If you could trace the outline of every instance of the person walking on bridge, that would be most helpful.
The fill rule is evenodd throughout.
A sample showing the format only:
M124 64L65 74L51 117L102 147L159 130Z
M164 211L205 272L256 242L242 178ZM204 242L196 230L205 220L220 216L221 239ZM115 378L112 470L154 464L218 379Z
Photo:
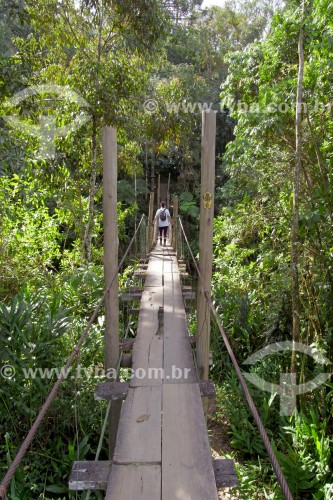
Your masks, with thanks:
M154 221L157 222L158 220L159 233L160 243L162 246L162 237L164 237L164 246L166 245L166 241L168 229L169 225L171 225L171 218L169 210L165 207L165 203L163 200L160 204L160 208L157 210Z

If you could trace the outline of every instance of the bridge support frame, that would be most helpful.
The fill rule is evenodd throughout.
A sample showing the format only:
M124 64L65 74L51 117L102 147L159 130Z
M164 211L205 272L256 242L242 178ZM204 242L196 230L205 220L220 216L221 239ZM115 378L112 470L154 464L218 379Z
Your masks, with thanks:
M118 269L118 246L117 203L117 146L116 129L109 127L103 127L102 132L103 162L103 212L104 234L104 266L105 288L108 288L114 276L116 276L105 299L105 365L106 373L111 369L117 368L120 353L119 344L119 293L117 269ZM115 447L121 407L121 401L115 401L110 408L109 419L109 453L110 459L112 459Z
M213 258L213 232L214 210L215 168L216 123L216 112L207 109L202 112L202 133L201 156L201 181L200 214L199 253L199 268L204 282L198 284L197 305L197 342L196 351L198 371L200 380L208 380L209 372L210 319L210 309L205 297L205 292L211 293L212 266Z
M147 252L149 253L153 244L155 236L155 232L154 211L154 191L150 192L149 206L148 219L148 230L147 228L148 235L147 248Z
M175 194L173 197L173 211L172 226L171 230L172 238L172 246L177 256L178 254L178 236L179 231L178 226L178 198Z

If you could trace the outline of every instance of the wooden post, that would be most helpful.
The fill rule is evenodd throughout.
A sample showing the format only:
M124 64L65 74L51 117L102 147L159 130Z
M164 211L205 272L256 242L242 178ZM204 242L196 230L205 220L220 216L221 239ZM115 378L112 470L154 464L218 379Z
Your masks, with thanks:
M103 160L103 212L104 234L104 266L105 288L109 286L114 276L117 275L118 261L118 237L117 214L117 149L116 130L111 127L103 127L102 132ZM105 370L113 370L117 368L119 356L119 322L118 275L112 285L105 299ZM117 402L111 406L109 421L109 451L110 459L112 459L115 446L121 406Z
M147 250L148 254L150 252L153 241L154 235L154 226L153 222L154 216L154 192L150 192L149 208L148 217L148 235Z
M166 205L169 210L170 202L170 180L171 174L169 173L168 179L167 190L167 194Z
M145 218L142 222L142 224L140 230L140 237L139 235L140 241L140 258L142 259L146 259L147 255L147 222L146 224L147 219Z
M209 368L210 323L210 309L204 295L204 291L211 292L212 265L213 259L213 230L214 208L215 168L216 119L216 115L214 111L206 110L202 114L202 134L201 157L201 191L200 214L199 253L199 266L203 279L203 285L199 281L197 303L197 345L196 350L198 371L200 380L208 380Z
M151 153L151 173L150 190L151 192L155 192L155 157L153 151Z
M146 187L148 191L148 145L146 140L145 147L145 177ZM145 199L147 202L147 192L145 195Z
M177 256L177 250L178 244L177 246L178 230L178 197L174 194L173 201L173 210L172 231L172 245L174 250Z
M160 206L161 199L159 198L161 198L160 193L160 173L158 176L157 193L156 208L157 206L156 210L158 210Z

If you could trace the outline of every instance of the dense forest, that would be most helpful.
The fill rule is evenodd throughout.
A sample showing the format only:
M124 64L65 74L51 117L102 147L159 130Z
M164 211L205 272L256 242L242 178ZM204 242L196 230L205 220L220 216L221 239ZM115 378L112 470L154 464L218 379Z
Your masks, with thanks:
M212 296L239 364L271 342L294 341L311 347L318 356L333 359L333 173L333 4L328 0L226 0L224 7L201 8L201 0L0 0L0 101L0 360L1 378L0 477L4 475L55 380L23 376L28 369L63 366L103 292L102 157L101 130L104 125L117 128L118 152L118 219L120 256L127 246L141 213L148 213L149 192L156 188L156 177L171 178L171 192L179 197L181 215L196 255L199 235L201 110L209 108L217 111L216 181ZM67 488L73 459L95 459L105 406L92 398L98 376L66 379L8 491L9 499L76 498ZM329 378L317 388L300 395L292 415L280 416L280 397L248 384L295 499L333 499L332 463L333 385ZM213 357L211 376L217 388L217 409L210 417L213 433L218 429L224 435L217 453L235 460L240 485L220 498L283 498L260 437L250 414L218 329L213 322L211 334ZM298 384L304 384L324 372L332 373L332 365L322 366L313 356L293 350L270 355L245 370L279 385L280 373L296 373ZM88 368L103 366L103 315L98 317L76 363ZM138 255L133 251L119 277L120 290L127 290ZM121 333L135 334L136 323L123 305L120 314ZM189 329L195 333L195 313L189 314Z

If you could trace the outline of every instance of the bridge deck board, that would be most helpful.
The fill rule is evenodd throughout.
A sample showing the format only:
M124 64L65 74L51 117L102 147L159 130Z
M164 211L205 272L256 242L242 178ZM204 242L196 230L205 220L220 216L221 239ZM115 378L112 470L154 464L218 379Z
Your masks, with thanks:
M161 405L162 391L161 387L153 386L151 387L145 387L129 388L127 396L122 408L121 417L119 425L116 446L113 459L113 463L121 464L140 463L161 463Z
M161 496L161 470L160 465L145 465L137 464L135 465L113 465L109 476L107 490L105 498L107 500L160 500Z
M153 254L150 258L149 260L148 267L146 271L145 286L148 287L158 287L162 286L162 271L161 273L163 262L163 258L162 256L158 256Z
M217 500L216 486L204 414L200 394L199 384L164 384L163 389L163 415L162 438L162 500L176 499L207 500Z
M132 367L134 375L131 379L130 384L131 387L144 386L161 385L162 379L157 370L163 366L163 339L159 327L159 308L163 306L163 293L161 285L160 287L147 288L143 291L138 323L137 336L133 348L133 353L132 358L133 362Z
M164 383L193 383L197 382L196 372L187 327L186 318L179 277L178 272L166 273L164 279L165 290L164 297L164 377L165 375Z

